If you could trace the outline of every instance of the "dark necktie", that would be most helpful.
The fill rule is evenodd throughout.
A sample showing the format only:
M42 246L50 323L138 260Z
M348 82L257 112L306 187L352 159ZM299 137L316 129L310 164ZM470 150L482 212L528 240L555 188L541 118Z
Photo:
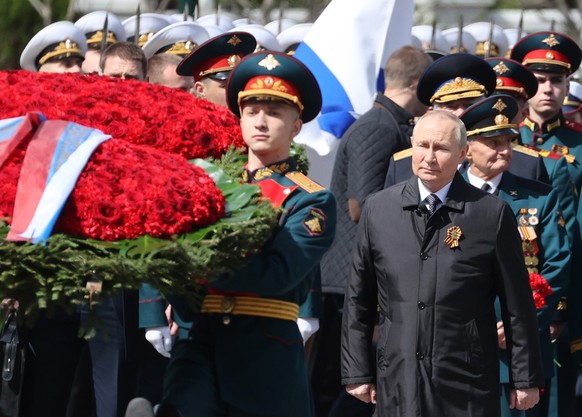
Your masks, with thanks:
M490 193L492 188L486 181L481 187L481 190L486 191L484 192Z
M436 211L437 207L437 205L441 202L439 198L436 194L432 193L426 197L423 201L431 215Z

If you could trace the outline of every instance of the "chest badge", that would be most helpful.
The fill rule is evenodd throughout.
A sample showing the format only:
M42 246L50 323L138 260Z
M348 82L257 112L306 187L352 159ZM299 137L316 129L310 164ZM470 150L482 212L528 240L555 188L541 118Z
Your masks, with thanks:
M462 237L463 235L462 231L459 226L451 226L447 231L447 236L445 240L443 241L452 249L459 248L459 241Z

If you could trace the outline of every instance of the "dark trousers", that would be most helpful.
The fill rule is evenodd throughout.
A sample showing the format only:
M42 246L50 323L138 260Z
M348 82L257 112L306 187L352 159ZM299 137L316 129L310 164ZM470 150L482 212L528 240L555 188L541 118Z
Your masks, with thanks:
M345 391L345 387L341 385L340 358L341 331L344 296L340 294L324 294L323 299L324 316L321 322L320 328L314 337L313 344L309 359L312 373L311 377L317 417L361 417L372 416L374 408L371 404L367 404L350 395Z
M28 332L29 348L27 352L27 356L21 416L26 417L36 417L40 416L53 417L60 417L65 416L73 382L85 341L78 337L79 319L79 314L68 315L63 311L58 311L54 317L48 318L42 313L33 327Z

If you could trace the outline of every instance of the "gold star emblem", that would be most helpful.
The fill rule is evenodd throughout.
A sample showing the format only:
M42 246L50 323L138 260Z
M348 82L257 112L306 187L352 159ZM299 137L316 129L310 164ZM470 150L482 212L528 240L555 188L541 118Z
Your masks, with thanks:
M556 39L554 34L550 34L547 38L543 39L541 42L546 44L551 47L553 47L560 44L560 42Z
M242 43L242 41L238 36L234 35L226 42L229 44L233 46L237 46L238 44Z
M497 111L501 112L508 107L507 106L501 99L498 99L498 100L492 108L497 110Z
M281 65L272 54L268 54L265 58L258 63L258 65L264 67L268 70L270 71L277 67Z
M511 70L506 66L507 65L503 62L499 62L493 69L497 74L501 75Z

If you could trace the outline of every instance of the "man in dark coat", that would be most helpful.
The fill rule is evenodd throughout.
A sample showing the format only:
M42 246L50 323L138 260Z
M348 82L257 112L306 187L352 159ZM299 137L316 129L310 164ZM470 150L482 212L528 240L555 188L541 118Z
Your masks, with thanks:
M494 305L495 297L499 297L506 334L512 387L511 406L520 409L530 409L539 401L539 387L544 386L535 310L515 217L505 202L465 183L456 167L466 156L466 131L463 124L448 111L433 111L421 118L412 134L414 178L373 195L366 202L359 225L357 243L345 300L342 339L342 380L349 393L364 401L376 403L376 416L493 417L500 415L500 391L496 321ZM368 350L378 313L380 330L375 364L369 357Z

